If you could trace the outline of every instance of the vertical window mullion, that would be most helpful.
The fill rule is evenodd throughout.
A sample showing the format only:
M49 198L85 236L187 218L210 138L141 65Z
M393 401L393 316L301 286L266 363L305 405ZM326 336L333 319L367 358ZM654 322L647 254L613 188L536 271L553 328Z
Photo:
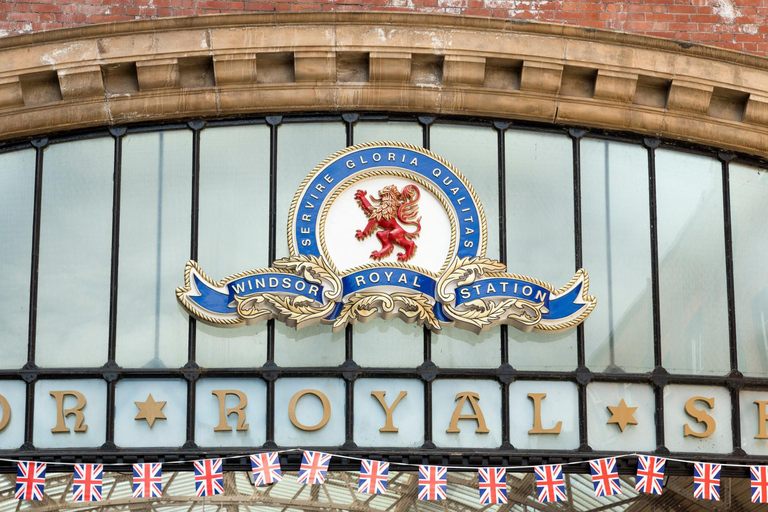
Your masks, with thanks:
M574 250L575 270L579 270L583 265L581 210L581 171L580 142L586 131L582 129L571 128L568 132L572 140L573 180L574 232ZM590 450L588 444L586 387L593 376L586 366L584 326L581 322L577 327L577 364L576 377L578 388L579 430L580 450Z
M664 414L664 388L668 381L668 374L664 368L662 360L659 279L658 227L656 181L656 160L655 149L661 144L658 139L645 138L643 143L648 152L649 200L651 259L651 281L652 289L653 323L654 363L653 379L655 399L655 415L657 452L663 454L669 453L665 445Z
M24 448L32 448L34 440L34 382L37 378L35 361L36 353L36 335L39 264L42 201L43 169L44 150L49 141L46 137L30 142L36 151L35 167L34 199L31 262L30 293L28 335L28 354L22 377L27 383L26 390L26 400Z
M345 376L345 389L346 393L345 398L345 439L344 448L349 449L357 448L354 439L354 381L357 376L357 371L358 367L354 361L354 330L352 325L348 324L345 328L345 359L344 366L350 371ZM346 147L354 145L354 128L355 124L359 118L359 114L350 113L342 115L346 130Z
M119 249L121 202L122 142L127 129L123 127L111 128L110 133L114 139L113 197L110 282L110 298L108 344L108 360L104 368L111 370L103 375L107 381L106 422L105 446L114 448L115 392L116 382L119 377L116 359L116 344L118 293Z
M422 379L424 382L424 405L425 409L424 420L424 448L434 448L433 438L432 417L432 382L436 374L434 365L431 360L431 350L432 332L426 327L423 328L424 340L424 362L421 367L425 370L422 374ZM423 137L422 144L425 149L430 150L430 126L436 119L431 116L422 116L417 119L422 126L423 132Z
M269 221L268 260L267 265L271 266L276 257L277 190L278 183L277 168L278 144L278 128L282 121L282 116L267 116L266 122L270 129L269 201L269 210L268 215ZM277 376L277 367L275 363L275 321L272 319L267 321L267 360L264 366L267 389L265 422L266 420L266 436L265 447L275 447L274 437L275 413L275 380Z

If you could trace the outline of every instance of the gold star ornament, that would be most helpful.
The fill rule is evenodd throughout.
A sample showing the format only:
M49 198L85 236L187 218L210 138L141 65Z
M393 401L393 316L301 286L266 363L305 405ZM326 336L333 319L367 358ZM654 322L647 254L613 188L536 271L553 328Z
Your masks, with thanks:
M616 423L620 429L622 433L629 424L636 425L638 424L637 420L634 418L634 414L638 407L628 407L623 398L617 406L606 406L612 415L607 424Z
M162 411L167 402L163 401L159 402L155 401L150 393L147 400L143 402L134 402L139 410L138 414L136 415L135 420L139 420L143 419L147 421L150 428L152 428L156 419L167 419Z

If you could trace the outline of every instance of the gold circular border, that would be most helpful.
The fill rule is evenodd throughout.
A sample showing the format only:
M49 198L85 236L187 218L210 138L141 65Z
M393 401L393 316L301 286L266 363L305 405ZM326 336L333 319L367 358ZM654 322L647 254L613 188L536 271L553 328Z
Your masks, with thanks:
M476 192L467 179L456 167L440 156L422 147L406 143L390 141L377 141L350 146L334 153L321 162L304 178L293 197L289 209L287 232L288 245L291 256L299 256L293 237L293 227L296 215L296 208L307 187L312 180L329 165L350 153L363 149L392 147L411 150L433 159L451 171L467 189L477 209L481 225L480 246L476 257L485 257L485 252L487 248L487 222L482 204ZM332 266L332 262L326 261L327 265Z
M407 171L394 168L385 174L380 169L388 168L384 166L380 168L370 169L343 183L325 200L319 219L320 225L319 236L322 255L326 260L328 266L341 277L349 275L357 271L380 266L391 266L401 268L411 268L437 279L447 268L455 256L454 252L456 248L458 230L456 214L452 212L449 204L444 194L427 180L411 171ZM408 264L388 262L370 263L355 267L341 274L331 261L325 240L325 220L334 201L348 188L358 182L365 179L380 176L391 176L414 181L424 187L436 197L443 207L449 217L451 233L448 254L443 264L438 272L434 272Z

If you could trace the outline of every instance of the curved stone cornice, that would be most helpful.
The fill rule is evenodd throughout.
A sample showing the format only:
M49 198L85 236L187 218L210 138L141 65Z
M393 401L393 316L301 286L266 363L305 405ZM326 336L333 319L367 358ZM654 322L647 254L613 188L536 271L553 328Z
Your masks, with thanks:
M36 33L0 39L0 139L5 140L79 128L192 117L311 111L369 111L414 112L528 120L620 130L699 143L768 157L768 59L711 47L679 44L671 40L561 25L425 14L339 12L230 15L142 20Z

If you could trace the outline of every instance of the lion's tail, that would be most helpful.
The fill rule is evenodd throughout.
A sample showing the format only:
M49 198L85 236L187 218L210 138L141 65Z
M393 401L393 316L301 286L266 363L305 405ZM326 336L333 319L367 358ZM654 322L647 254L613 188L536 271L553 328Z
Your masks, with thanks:
M403 188L401 195L406 200L398 207L397 214L398 220L404 225L412 225L416 226L416 230L412 232L406 232L405 237L410 240L418 238L421 227L420 223L421 217L415 218L418 214L418 201L420 198L420 191L415 185L408 185Z

